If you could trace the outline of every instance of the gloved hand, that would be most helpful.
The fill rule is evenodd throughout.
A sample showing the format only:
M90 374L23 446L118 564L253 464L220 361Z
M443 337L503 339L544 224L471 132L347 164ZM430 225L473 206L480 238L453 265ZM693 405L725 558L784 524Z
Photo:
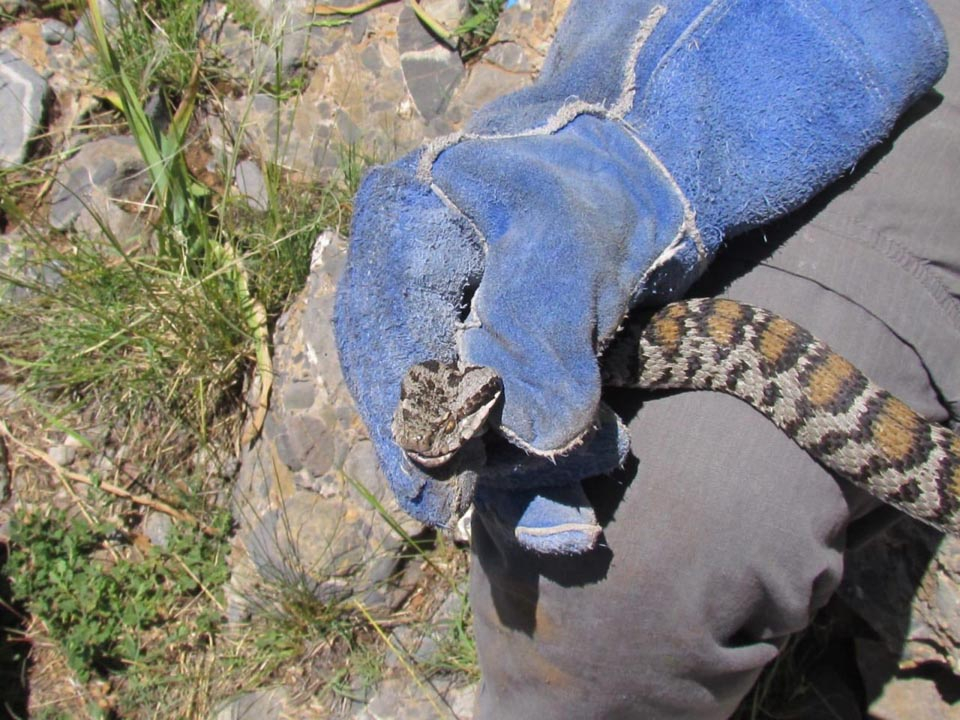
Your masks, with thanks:
M628 448L621 423L601 409L597 352L611 338L630 307L678 299L707 266L723 240L795 209L844 172L888 133L899 114L935 83L945 69L947 52L940 24L922 0L749 0L573 1L537 83L481 109L463 133L434 140L399 161L370 173L358 193L348 263L338 291L336 327L342 369L400 503L414 518L443 527L464 512L475 495L492 512L515 519L518 539L543 552L580 552L592 546L599 531L578 481L621 464ZM389 433L401 379L411 365L430 359L491 367L503 378L504 398L498 433L508 439L486 458L477 442L448 465L428 473L408 460Z

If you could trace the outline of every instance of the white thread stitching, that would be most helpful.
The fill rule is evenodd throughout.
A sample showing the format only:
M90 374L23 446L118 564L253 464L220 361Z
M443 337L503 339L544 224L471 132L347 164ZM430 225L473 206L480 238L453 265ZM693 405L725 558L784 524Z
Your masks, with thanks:
M515 133L495 135L457 132L428 141L423 147L418 161L417 178L424 183L433 185L432 166L443 151L465 140L503 140L554 134L582 115L593 115L604 119L621 120L629 110L636 92L636 63L643 46L667 11L667 6L656 4L642 22L633 41L616 103L609 110L601 104L590 103L574 98L567 101L540 126Z
M639 31L633 42L624 71L624 78L619 99L610 110L611 115L622 120L633 105L636 93L636 65L643 46L659 22L667 12L666 6L656 5L641 26Z

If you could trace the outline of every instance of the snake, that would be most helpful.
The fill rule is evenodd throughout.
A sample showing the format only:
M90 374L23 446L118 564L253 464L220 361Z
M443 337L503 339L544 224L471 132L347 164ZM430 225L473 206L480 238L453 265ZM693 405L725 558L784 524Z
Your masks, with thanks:
M743 400L764 415L823 467L903 512L942 531L960 536L960 437L945 426L924 419L901 400L869 379L859 368L795 322L767 310L726 298L700 298L677 301L630 318L600 356L601 380L605 386L651 390L714 390ZM411 460L429 469L447 464L467 442L493 426L503 393L503 381L492 368L429 360L410 367L402 381L391 428L396 441Z

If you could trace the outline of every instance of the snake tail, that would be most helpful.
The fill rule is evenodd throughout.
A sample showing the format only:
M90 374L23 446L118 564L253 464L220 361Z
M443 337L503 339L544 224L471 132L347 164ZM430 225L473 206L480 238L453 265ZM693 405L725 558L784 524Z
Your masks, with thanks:
M649 317L633 320L603 354L604 384L653 390L706 390L723 392L742 399L766 416L825 468L914 517L951 534L960 535L960 437L944 427L924 419L897 398L868 379L860 370L800 326L771 312L731 300L709 298L671 303Z

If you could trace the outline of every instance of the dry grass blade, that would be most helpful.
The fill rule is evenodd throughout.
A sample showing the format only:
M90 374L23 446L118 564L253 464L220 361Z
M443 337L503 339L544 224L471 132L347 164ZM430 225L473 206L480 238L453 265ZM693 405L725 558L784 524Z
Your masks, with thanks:
M32 447L21 441L12 434L4 422L0 419L0 432L3 436L27 455L43 463L52 469L59 478L91 486L118 497L165 514L176 520L187 522L197 527L206 535L210 537L219 537L221 533L203 522L187 511L177 509L166 503L146 495L136 495L123 488L108 482L98 482L83 474L64 469L52 458L47 453Z
M454 32L449 31L445 28L436 20L427 13L417 0L408 0L409 5L418 18L431 32L453 50L457 50L458 35Z
M371 1L343 7L334 6L323 4L317 4L308 9L308 11L318 15L340 15L349 16L358 15L373 9L379 6L397 0L371 0Z
M413 662L408 656L405 650L396 643L388 636L379 622L373 618L363 603L358 600L354 600L355 605L370 625L374 629L381 639L396 656L405 670L430 703L442 720L458 720L439 694L428 682L424 682L413 667Z

